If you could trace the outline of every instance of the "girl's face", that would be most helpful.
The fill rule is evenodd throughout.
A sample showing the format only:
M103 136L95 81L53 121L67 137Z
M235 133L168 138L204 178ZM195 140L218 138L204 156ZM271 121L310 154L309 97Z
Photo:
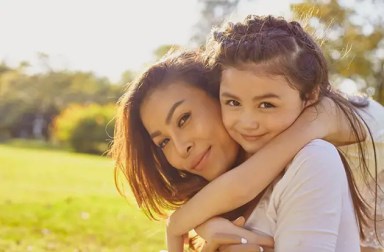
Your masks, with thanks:
M153 141L163 152L169 163L174 167L203 177L210 181L225 172L235 163L239 148L238 144L231 138L225 129L222 122L219 102L200 89L182 82L177 82L155 90L149 93L140 108L140 115L144 126L150 135Z
M228 68L223 71L220 89L220 100L224 125L233 139L240 144L247 153L252 154L256 152L274 137L289 127L294 122L306 105L304 101L300 98L299 91L292 88L283 76L261 75L249 68L246 70L241 70L234 68Z

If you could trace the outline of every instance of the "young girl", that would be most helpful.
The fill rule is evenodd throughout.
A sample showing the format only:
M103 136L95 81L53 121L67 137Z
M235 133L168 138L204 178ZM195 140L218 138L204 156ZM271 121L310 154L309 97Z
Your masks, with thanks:
M377 235L383 235L382 224L374 222L383 215L376 210L383 209L378 195L381 191L376 185L383 175L377 168L383 168L381 151L383 139L384 112L382 107L375 102L362 99L350 102L332 89L328 80L328 73L325 60L318 46L297 22L288 22L280 18L250 16L242 23L228 23L222 30L214 31L207 49L212 64L218 64L222 69L222 77L220 91L220 98L224 124L230 135L250 154L257 152L262 155L262 147L292 124L303 110L323 97L331 98L338 106L340 110L349 120L349 126L357 139L366 134L366 141L340 148L364 183L350 179L348 183L352 197L352 201L358 221L361 235L367 235L361 245L373 248L380 247L373 229L378 228ZM318 233L311 237L309 232L290 232L295 228L310 232L313 228L320 228L323 223L330 221L325 213L330 209L336 209L335 226L328 228L329 233L343 231L349 227L340 223L352 223L350 211L335 206L343 201L343 206L351 204L345 191L336 191L337 183L333 176L328 177L334 186L316 187L316 165L306 166L297 162L305 162L306 156L311 156L315 151L324 149L333 152L323 143L313 142L302 149L286 169L283 177L269 187L274 190L263 195L264 206L256 208L247 226L274 236L277 241L276 251L294 249L308 251L320 244L333 243L332 251L352 251L342 245L348 235L353 236L353 230L347 231L335 241L334 237L318 236ZM255 179L259 175L254 167L248 166L249 170L239 167L218 178L205 187L171 216L167 230L170 246L176 248L181 247L173 239L186 232L214 216L236 208L254 198L260 191ZM320 209L316 203L332 195L339 195L340 199ZM307 175L309 188L293 187L294 181L299 182L302 174ZM303 241L299 238L310 237L309 241L314 243L298 247L292 242ZM261 213L265 213L266 224L259 224L257 217L263 218ZM307 222L317 218L313 213L320 213L320 222ZM365 208L364 200L373 205L371 211ZM293 210L305 209L298 216ZM359 195L357 187L361 188L364 199ZM347 177L352 177L347 167ZM338 142L345 145L351 142ZM369 167L374 171L369 174ZM362 188L362 183L369 186ZM319 170L319 181L322 174ZM225 183L230 180L231 186ZM379 146L375 149L374 143Z

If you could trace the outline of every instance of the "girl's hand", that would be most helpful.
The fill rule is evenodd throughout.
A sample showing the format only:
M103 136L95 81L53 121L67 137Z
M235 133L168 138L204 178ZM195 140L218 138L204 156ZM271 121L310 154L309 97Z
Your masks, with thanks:
M303 130L310 130L313 137L317 138L321 138L332 143L336 145L341 145L350 144L356 142L357 140L352 134L349 124L349 122L345 115L332 99L327 97L323 97L315 104L307 107L295 122L296 126L303 127ZM364 139L365 135L360 137Z
M260 235L243 228L245 221L244 217L240 217L232 222L224 218L218 217L214 217L196 228L195 230L197 234L203 238L206 242L206 243L202 251L206 252L215 251L262 251L259 245L270 247L274 247L274 243L272 237L264 235Z
M253 243L247 243L247 240L237 235L220 233L218 233L213 236L211 241L206 243L203 248L201 252L214 252L218 251L223 252L255 252L264 251L264 249L257 244Z
M206 241L207 243L215 239L216 235L220 233L224 230L228 232L232 231L234 226L238 226L235 224L244 225L241 223L239 223L239 221L244 222L246 221L242 221L243 217L240 217L233 222L235 223L232 223L228 220L224 218L220 217L213 217L204 223L195 228L196 233Z
M337 118L338 110L335 103L331 99L327 97L323 97L315 104L307 106L298 118L295 124L300 125L304 127L309 127L314 133L317 138L324 138L335 134L338 130L339 126L334 122L338 122L341 118Z
M214 218L205 223L201 225L200 230L201 232L204 227L207 233L213 232L210 238L210 242L207 241L203 248L202 252L213 252L218 251L227 252L236 251L251 252L255 252L260 251L259 246L255 244L248 244L248 241L244 238L237 235L232 234L218 233L214 233L216 228L222 227L227 225L234 225L242 228L245 222L245 218L241 216L235 220L230 224L227 219L219 218Z

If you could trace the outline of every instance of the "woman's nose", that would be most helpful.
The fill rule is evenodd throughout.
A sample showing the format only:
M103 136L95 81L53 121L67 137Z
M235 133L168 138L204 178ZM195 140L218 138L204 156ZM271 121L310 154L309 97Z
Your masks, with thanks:
M190 152L191 152L193 147L193 143L191 140L187 139L179 139L181 138L174 140L175 148L179 155L184 158L189 156Z

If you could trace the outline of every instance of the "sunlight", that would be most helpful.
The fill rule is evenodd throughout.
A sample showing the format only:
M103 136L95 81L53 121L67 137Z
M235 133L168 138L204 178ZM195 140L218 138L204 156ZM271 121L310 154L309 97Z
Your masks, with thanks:
M33 72L42 70L37 55L41 51L49 56L49 62L58 69L67 69L86 71L92 71L99 75L108 77L113 81L117 81L125 70L136 70L152 59L154 50L161 45L173 43L183 45L187 44L191 34L191 28L198 20L199 10L197 0L189 1L168 0L158 1L143 0L139 1L130 1L118 0L112 1L73 0L61 1L39 0L32 1L24 0L3 0L0 18L0 28L2 32L2 45L0 49L0 60L15 67L22 61L28 61L32 66Z
M339 86L338 85L339 90L348 95L352 95L357 93L359 91L356 84L353 80L349 79L346 79L342 81Z

